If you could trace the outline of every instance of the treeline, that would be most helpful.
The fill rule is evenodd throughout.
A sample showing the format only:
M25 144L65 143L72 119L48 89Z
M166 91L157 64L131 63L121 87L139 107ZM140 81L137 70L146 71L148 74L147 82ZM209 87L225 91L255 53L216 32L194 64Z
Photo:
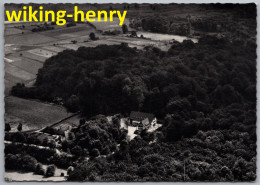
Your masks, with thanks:
M34 32L38 32L50 30L54 30L56 28L52 26L47 25L49 24L48 23L44 23L41 27L41 25L37 25L37 27L32 29L31 31Z
M5 144L5 159L6 161L7 159L8 154L16 155L19 154L26 154L35 159L40 163L45 164L53 164L61 168L67 168L72 165L72 164L75 160L76 159L72 156L70 156L63 154L58 155L55 150L54 148L45 148L37 146L31 145L27 145L23 143L8 143L10 144ZM7 160L6 163L8 166L7 162Z
M255 19L249 19L245 21L243 19L239 19L235 14L232 19L228 20L224 17L217 16L213 17L191 17L189 25L189 18L168 17L158 16L151 16L143 17L132 19L129 25L130 27L135 29L158 33L164 33L171 34L180 35L184 36L197 35L197 36L206 34L210 32L213 33L219 33L224 34L229 37L240 37L249 39L253 32L255 35L255 28L250 26L256 24ZM240 25L244 25L243 29Z
M132 28L139 30L140 29L156 33L164 33L180 35L184 36L188 36L190 33L188 21L186 18L176 18L176 17L169 19L168 17L156 16L146 16L148 17L143 17L131 19L130 22L129 26Z
M137 17L130 19L130 27L138 30L142 30L159 33L164 33L180 35L187 36L194 35L198 36L206 34L209 32L217 34L225 34L226 37L230 37L237 38L241 37L245 38L250 39L251 36L256 34L256 5L252 3L250 4L216 4L208 5L210 4L193 6L194 9L198 8L201 13L190 13L185 15L174 15L171 10L170 13L166 13L170 9L164 9L165 7L158 5L151 5L151 9L158 11L158 16L157 14L145 15ZM185 9L185 6L175 7L173 8L180 9ZM188 4L189 8L192 7ZM162 10L159 10L161 6ZM168 8L171 6L169 4ZM199 10L195 10L195 12Z

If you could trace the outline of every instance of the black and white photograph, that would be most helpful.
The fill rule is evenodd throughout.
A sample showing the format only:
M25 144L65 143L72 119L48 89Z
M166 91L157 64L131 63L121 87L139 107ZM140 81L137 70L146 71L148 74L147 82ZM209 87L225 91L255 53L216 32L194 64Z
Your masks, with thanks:
M182 4L174 3L123 3L119 4L109 3L46 3L41 4L33 3L8 3L4 5L4 92L4 162L4 181L21 181L54 182L63 181L86 182L255 182L257 178L257 136L256 132L257 124L256 108L257 62L257 4L253 2L241 4L237 3Z

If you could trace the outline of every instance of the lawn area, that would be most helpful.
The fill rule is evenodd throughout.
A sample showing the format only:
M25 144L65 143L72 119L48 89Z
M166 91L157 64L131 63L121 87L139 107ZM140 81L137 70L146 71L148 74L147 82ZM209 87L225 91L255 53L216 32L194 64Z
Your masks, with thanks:
M24 123L24 129L22 130L38 129L52 124L58 121L71 115L71 113L68 113L64 107L58 106L48 103L33 100L23 99L17 97L9 96L10 97L5 97L5 121L6 123L10 123L12 128L15 129L19 123L20 122ZM16 130L11 130L14 131Z

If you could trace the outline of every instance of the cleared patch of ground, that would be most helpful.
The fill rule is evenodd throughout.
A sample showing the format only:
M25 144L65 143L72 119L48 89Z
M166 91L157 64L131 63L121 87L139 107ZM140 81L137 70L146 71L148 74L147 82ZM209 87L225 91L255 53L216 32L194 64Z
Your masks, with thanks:
M69 129L67 128L69 127L75 127L79 125L79 120L81 119L80 115L75 115L77 116L74 116L66 120L65 120L58 124L53 127L54 128L59 129L64 131Z
M136 127L128 126L128 136L131 141L134 137L138 136L137 135L133 133L139 128Z

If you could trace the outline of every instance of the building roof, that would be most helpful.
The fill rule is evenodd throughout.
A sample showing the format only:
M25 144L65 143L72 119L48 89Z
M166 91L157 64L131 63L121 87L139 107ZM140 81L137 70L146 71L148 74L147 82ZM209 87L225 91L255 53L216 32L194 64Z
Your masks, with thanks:
M153 118L154 120L154 116L153 114L140 112L132 111L130 114L130 119L138 121L142 121L147 118L148 118L149 122L152 122Z

